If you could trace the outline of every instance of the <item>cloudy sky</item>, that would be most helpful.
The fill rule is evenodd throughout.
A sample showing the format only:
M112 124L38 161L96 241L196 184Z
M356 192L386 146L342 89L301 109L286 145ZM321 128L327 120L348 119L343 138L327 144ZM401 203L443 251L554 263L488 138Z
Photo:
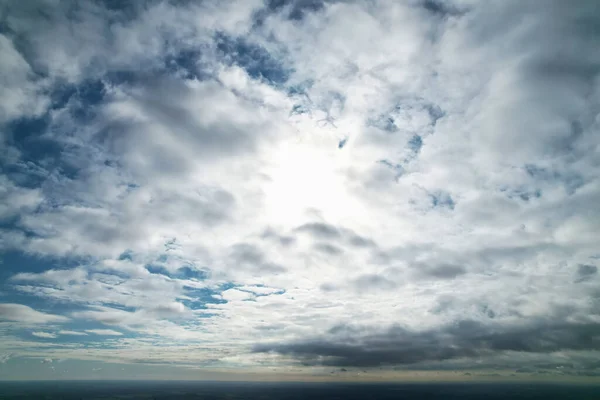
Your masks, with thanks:
M554 375L563 377L600 376L600 52L600 10L596 1L447 0L363 1L284 0L16 1L0 1L0 379L147 378L308 377L378 376L444 374Z

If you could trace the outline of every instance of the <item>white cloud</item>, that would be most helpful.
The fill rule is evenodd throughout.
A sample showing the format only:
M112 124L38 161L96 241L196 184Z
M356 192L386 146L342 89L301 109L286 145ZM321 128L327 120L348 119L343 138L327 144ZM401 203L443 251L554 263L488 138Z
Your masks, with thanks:
M31 335L41 338L56 338L57 336L56 334L47 332L39 331L35 331L30 333L33 334Z
M3 176L0 176L0 197L1 201L0 210L0 220L5 220L9 218L14 217L22 213L28 213L34 210L42 200L42 197L39 191L40 190L18 187Z
M0 72L3 77L2 82L4 89L4 94L0 102L0 123L4 123L12 119L24 116L38 115L42 113L48 105L48 99L41 93L44 88L43 80L39 79L34 79L34 74L29 64L17 50L10 39L4 35L0 35L0 50L4 55L0 64Z
M0 357L0 364L3 364L10 360L13 356L12 354L1 354Z
M123 335L122 333L114 330L108 329L89 329L85 331L96 335L111 336L119 336Z
M37 311L27 306L19 304L9 303L0 304L0 320L20 322L32 324L41 324L65 322L69 321L69 318L63 316L50 314Z
M251 299L254 297L252 294L247 292L234 289L230 289L225 291L221 294L222 298L228 301L237 301Z
M86 336L87 334L87 333L79 331L65 330L62 330L58 331L59 336L60 335L77 336Z

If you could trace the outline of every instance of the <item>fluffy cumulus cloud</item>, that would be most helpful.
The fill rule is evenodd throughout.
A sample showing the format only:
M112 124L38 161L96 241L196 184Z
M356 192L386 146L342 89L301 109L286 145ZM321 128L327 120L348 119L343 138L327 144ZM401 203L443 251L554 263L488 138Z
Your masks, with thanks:
M598 238L600 233L600 15L595 1L549 2L438 0L391 2L355 1L256 1L186 2L152 0L135 2L49 0L33 2L0 2L0 82L0 250L2 257L0 312L0 374L9 374L29 358L78 360L98 369L100 364L155 365L234 372L328 374L332 370L390 373L430 370L600 376L600 291Z

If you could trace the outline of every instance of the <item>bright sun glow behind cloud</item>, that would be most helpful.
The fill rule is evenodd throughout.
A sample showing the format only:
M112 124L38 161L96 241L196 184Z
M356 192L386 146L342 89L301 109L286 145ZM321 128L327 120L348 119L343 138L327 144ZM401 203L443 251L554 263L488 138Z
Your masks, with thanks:
M331 223L342 223L348 219L360 217L360 209L354 198L349 194L344 181L344 172L350 165L350 161L347 155L350 149L338 150L336 138L323 133L313 131L311 135L307 135L295 141L286 141L274 150L270 162L268 175L271 179L265 187L266 204L266 211L271 221L288 226L295 226L300 225L311 211L327 217Z

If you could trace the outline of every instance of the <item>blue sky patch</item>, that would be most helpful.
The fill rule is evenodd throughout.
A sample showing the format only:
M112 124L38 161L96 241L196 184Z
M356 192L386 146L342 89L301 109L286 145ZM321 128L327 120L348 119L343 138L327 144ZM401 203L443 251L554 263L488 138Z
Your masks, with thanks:
M193 310L200 309L208 309L207 304L223 304L228 302L225 300L214 296L219 295L224 291L235 287L234 283L226 283L218 286L214 289L210 288L201 288L185 287L186 295L192 299L181 299L180 301L187 307Z
M268 17L274 14L282 14L287 19L293 21L302 21L309 13L316 13L320 11L324 8L326 2L323 0L267 0L264 8L262 8L255 12L253 18L253 28L260 28Z
M267 0L267 8L272 12L280 12L287 9L287 17L292 20L302 20L306 14L317 12L323 9L326 1L320 0Z
M421 136L417 135L414 135L408 142L407 144L409 148L410 149L415 153L419 153L423 145L423 141Z
M34 273L40 273L52 269L70 269L80 265L88 260L86 257L58 257L38 256L20 251L13 250L11 251L5 251L0 254L0 278L7 278L17 273L23 272Z
M286 69L280 60L277 59L264 48L256 44L252 43L241 37L232 37L225 34L216 34L215 39L217 44L217 48L224 62L241 67L254 79L263 79L274 85L283 85L288 79L290 74L290 70Z
M455 206L455 203L453 199L450 194L444 191L439 190L437 191L428 193L429 198L430 196L432 207L435 208L447 208L453 210Z
M202 55L202 51L198 49L191 49L189 50L184 50L173 55L168 56L165 60L165 67L168 72L176 76L180 76L184 79L188 79L203 80L207 79L212 75L206 67L203 68Z

